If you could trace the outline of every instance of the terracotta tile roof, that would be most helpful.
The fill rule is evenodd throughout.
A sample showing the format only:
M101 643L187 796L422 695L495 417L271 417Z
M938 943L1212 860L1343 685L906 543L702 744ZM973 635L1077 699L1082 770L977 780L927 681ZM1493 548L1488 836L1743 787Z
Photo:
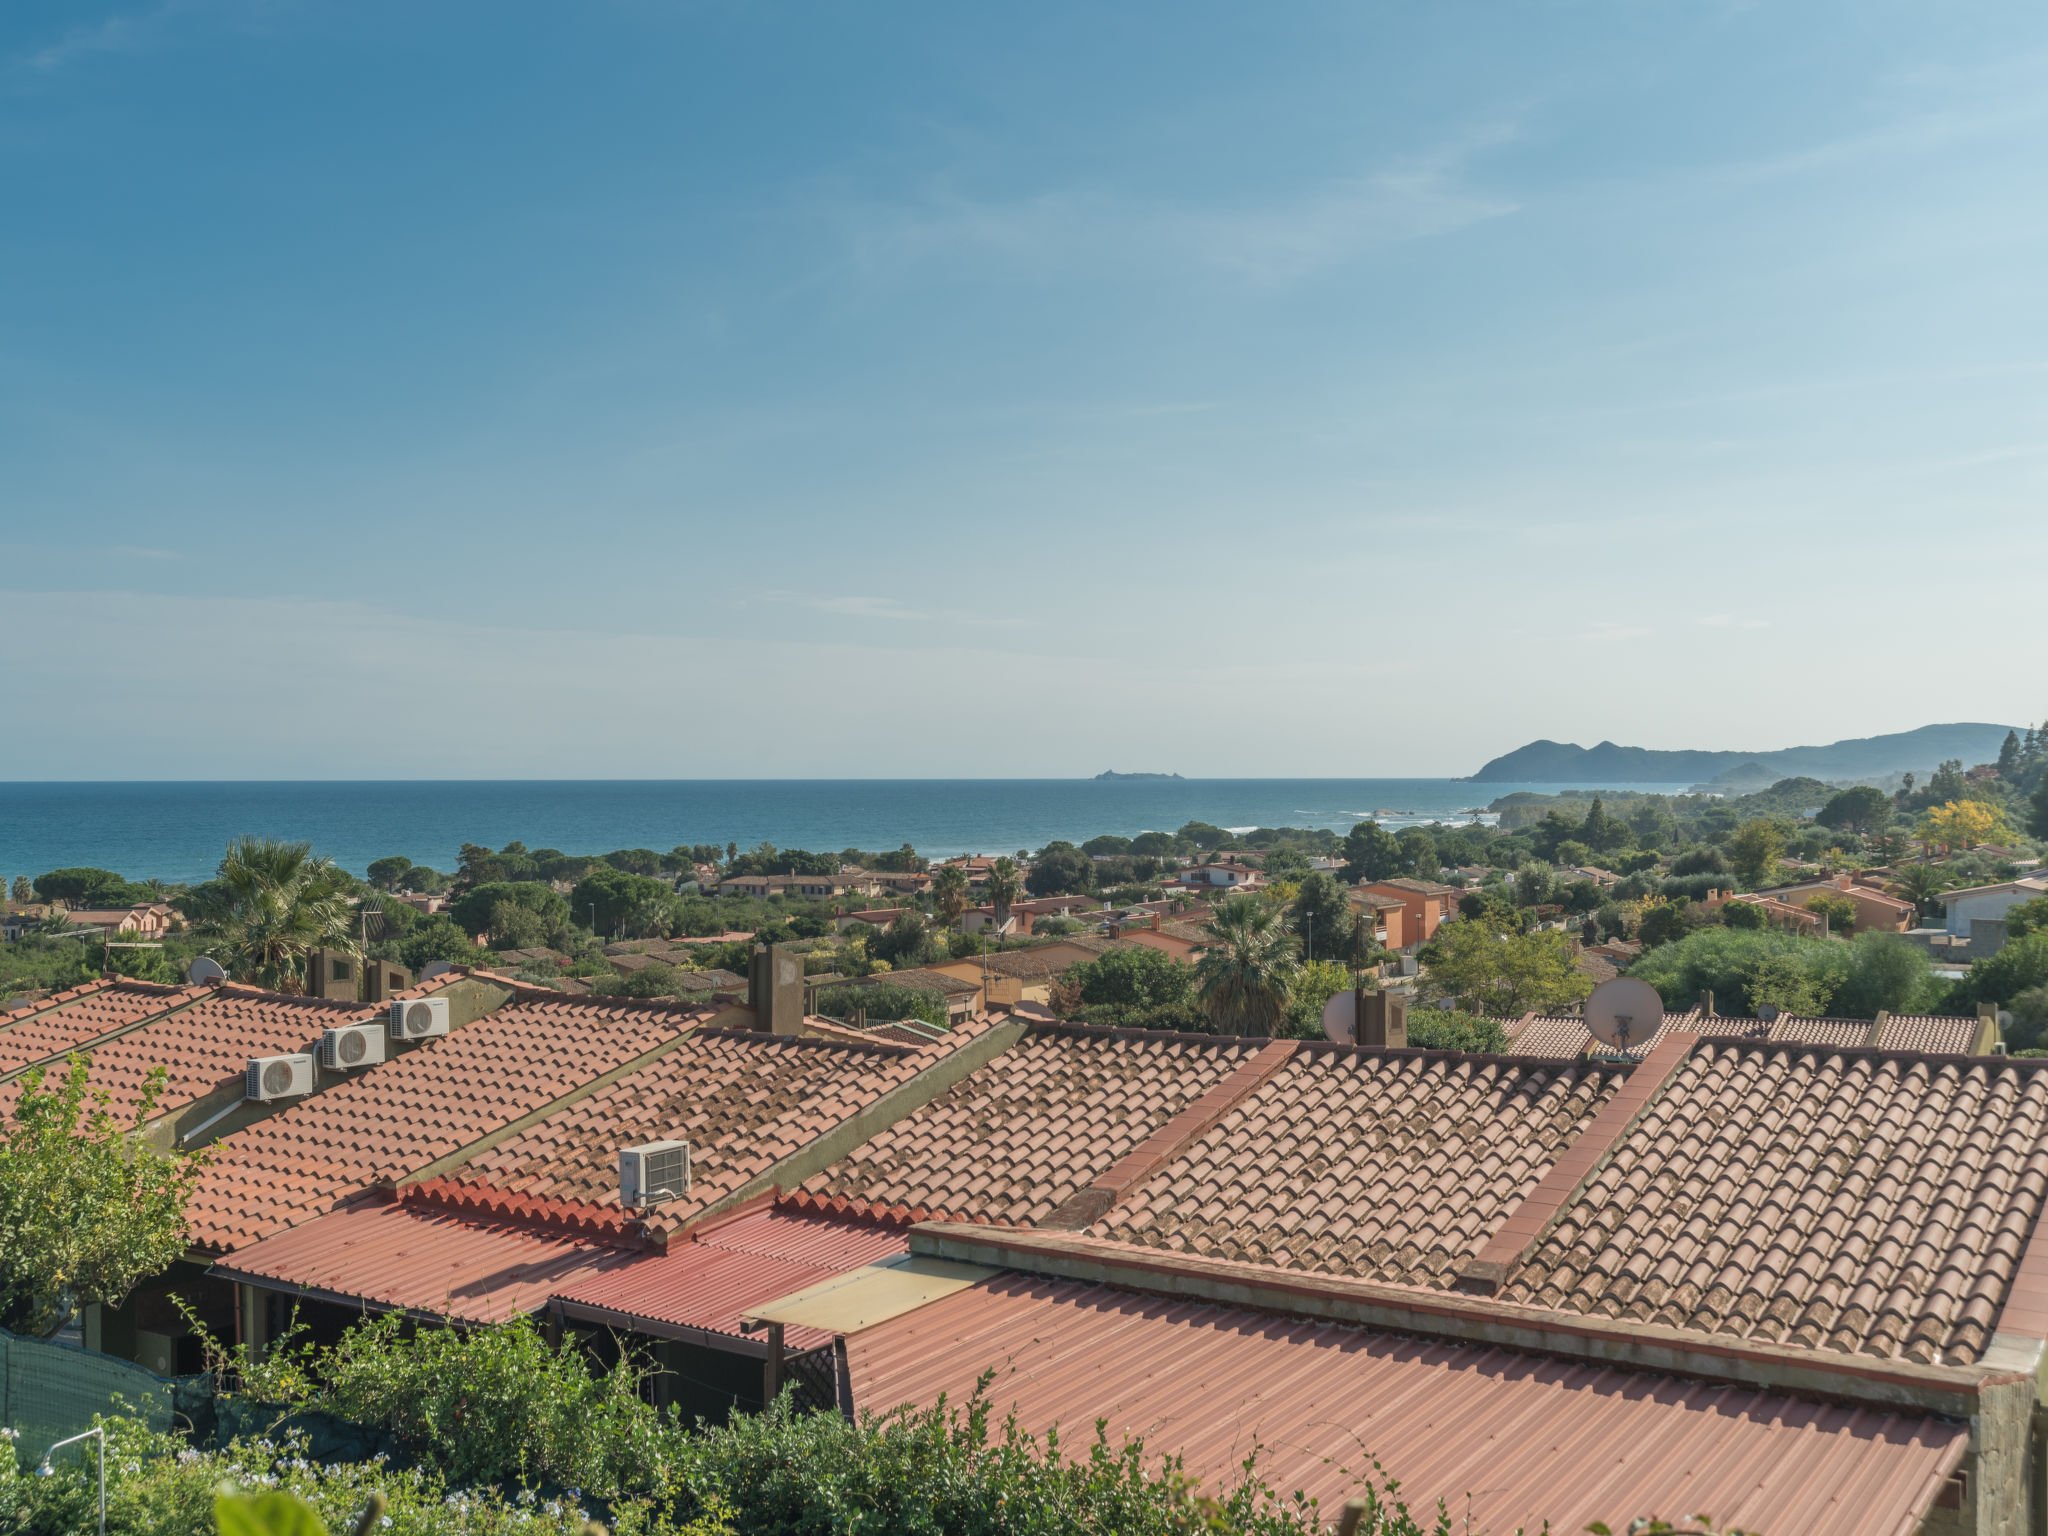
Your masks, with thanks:
M15 1072L36 1062L61 1055L94 1038L139 1022L204 995L205 988L184 988L125 980L103 980L51 996L41 1002L0 1016L0 1073Z
M672 1052L561 1110L466 1163L455 1179L545 1197L616 1206L618 1149L640 1142L673 1138L691 1142L691 1191L686 1198L652 1207L644 1218L653 1226L671 1231L871 1104L977 1033L969 1027L925 1050L878 1042L857 1043L706 1028Z
M2048 1189L2048 1074L1996 1058L1946 1060L1704 1041L1507 1282L1504 1299L1612 1318L1640 1320L1758 1340L1924 1362L1970 1362L1980 1357Z
M382 1178L403 1178L522 1118L695 1026L702 1011L609 999L574 999L539 989L521 988L513 1001L489 1016L433 1040L221 1140L188 1208L188 1228L195 1247L231 1251L335 1208Z
M1938 1054L1968 1054L1975 1050L1981 1024L1975 1017L1899 1014L1891 1014L1879 1042L1883 1049Z
M1860 1048L1869 1044L1873 1020L1812 1016L1783 1015L1766 1025L1760 1036L1765 1040L1793 1044L1843 1048Z
M1836 1017L1783 1015L1772 1021L1722 1015L1704 1016L1691 1009L1684 1013L1668 1014L1657 1036L1630 1055L1641 1056L1673 1029L1684 1029L1707 1038L1862 1049L1869 1044L1874 1020ZM1968 1056L1974 1052L1981 1025L1975 1017L1893 1014L1889 1019L1878 1045L1887 1050ZM1509 1030L1508 1054L1520 1056L1559 1058L1583 1053L1592 1042L1580 1015L1529 1015Z
M1581 1014L1556 1015L1530 1014L1507 1028L1507 1055L1551 1059L1570 1058L1584 1053L1594 1043ZM1755 1028L1757 1021L1745 1019L1703 1018L1696 1009L1667 1013L1657 1032L1639 1046L1632 1046L1628 1054L1637 1060L1649 1053L1670 1031L1679 1030L1717 1037L1724 1034L1741 1034Z
M1010 1273L848 1337L855 1405L865 1412L966 1400L984 1371L996 1420L1015 1410L1023 1428L1038 1435L1057 1423L1070 1443L1088 1440L1102 1418L1111 1447L1141 1436L1148 1461L1175 1454L1214 1497L1234 1487L1249 1456L1272 1486L1308 1492L1328 1520L1375 1458L1414 1495L1444 1493L1459 1531L1581 1531L1596 1519L1621 1532L1634 1517L1705 1509L1728 1526L1786 1536L1911 1536L1970 1446L1970 1426L1912 1411L1815 1403L1768 1390L1694 1382L1471 1345L1400 1337L1359 1327Z
M371 1014L360 1005L275 993L248 987L229 985L158 996L174 1008L89 1050L89 1087L108 1093L110 1112L120 1119L132 1113L152 1069L165 1068L168 1076L155 1109L160 1112L183 1106L241 1078L250 1057L308 1050L325 1028ZM19 1080L0 1086L0 1114L8 1113L19 1099ZM197 1000L179 1008L175 1005L196 992Z
M1040 1221L1263 1046L1264 1041L1065 1026L1034 1026L1006 1053L804 1184L801 1193L831 1210L847 1202L1022 1225Z
M1448 1286L1456 1262L1478 1250L1613 1094L1623 1075L1591 1063L1518 1061L1502 1057L1371 1051L1303 1044L1280 1070L1089 1230L1090 1235L1197 1255L1420 1285Z

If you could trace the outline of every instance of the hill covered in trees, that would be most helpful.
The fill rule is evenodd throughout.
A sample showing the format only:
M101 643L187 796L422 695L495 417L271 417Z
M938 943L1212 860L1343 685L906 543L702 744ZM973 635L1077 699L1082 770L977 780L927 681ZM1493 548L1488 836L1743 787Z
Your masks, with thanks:
M1592 748L1540 739L1488 762L1471 778L1475 782L1623 783L1689 783L1713 779L1733 769L1755 767L1756 775L1770 779L1804 776L1825 780L1881 776L1924 769L1930 763L1954 759L1973 764L1994 760L2011 726L1980 723L1954 723L1925 726L1912 731L1762 752L1743 750L1663 750L1621 746L1606 740Z

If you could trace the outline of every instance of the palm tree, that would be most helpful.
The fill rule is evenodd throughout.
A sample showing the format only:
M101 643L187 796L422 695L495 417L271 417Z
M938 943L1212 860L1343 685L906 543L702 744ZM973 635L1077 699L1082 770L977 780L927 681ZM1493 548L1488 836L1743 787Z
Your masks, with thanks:
M946 865L939 870L933 879L932 894L949 932L957 923L969 904L967 873L960 865Z
M1925 907L1931 898L1952 886L1954 878L1939 865L1929 862L1908 863L1894 872L1893 883L1901 896L1915 903L1916 914L1924 915Z
M1294 966L1290 937L1282 925L1280 908L1251 895L1226 897L1205 929L1210 941L1195 966L1200 1001L1206 1013L1221 1031L1267 1037L1286 1015Z
M309 844L243 837L230 844L218 870L219 901L203 927L226 940L231 972L236 979L283 991L296 991L302 986L307 951L326 947L359 957L360 950L351 932L355 912L344 896L348 878L326 858L312 855Z
M996 930L1000 934L1009 918L1012 904L1021 892L1022 887L1018 864L1010 857L1005 855L997 858L991 864L986 884Z

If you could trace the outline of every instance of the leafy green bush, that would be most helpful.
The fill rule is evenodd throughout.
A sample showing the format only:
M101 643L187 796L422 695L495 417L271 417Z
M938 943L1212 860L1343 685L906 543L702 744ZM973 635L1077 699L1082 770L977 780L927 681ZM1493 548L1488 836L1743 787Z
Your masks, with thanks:
M1413 1047L1481 1053L1502 1053L1507 1048L1503 1021L1479 1015L1436 1009L1419 1009L1408 1014L1408 1044Z
M1967 1011L1982 1003L2007 1004L2024 991L2048 984L2048 932L2035 932L2008 943L1993 956L1974 962L1962 980L1956 983L1949 1006Z
M1096 1025L1207 1032L1215 1028L1195 1001L1194 974L1189 966L1156 948L1135 947L1107 951L1095 960L1078 963L1064 974L1063 983L1079 1000L1072 1016Z
M1943 982L1934 975L1928 954L1897 934L1869 931L1847 944L1768 929L1752 930L1710 925L1676 942L1646 952L1629 971L1655 986L1669 1009L1695 1007L1703 991L1713 991L1718 1012L1739 1015L1755 1013L1752 983L1760 975L1769 976L1782 1008L1789 997L1810 1002L1824 993L1834 1015L1873 1019L1877 1011L1926 1012L1949 1006ZM1766 972L1758 969L1766 960L1773 962Z
M276 1492L304 1501L327 1531L352 1531L374 1492L386 1500L377 1536L580 1536L590 1516L606 1511L585 1508L578 1490L544 1491L534 1486L457 1487L430 1467L395 1469L379 1460L322 1464L309 1458L303 1435L236 1441L219 1452L203 1453L130 1417L102 1419L107 1429L107 1530L110 1536L214 1536L216 1497ZM97 1491L93 1447L60 1456L48 1476L16 1477L12 1446L0 1440L0 1527L27 1536L74 1536L97 1528ZM677 1525L649 1500L614 1501L609 1510L618 1536L729 1536L733 1529L714 1494L692 1500L700 1515L688 1525Z
M816 1006L819 1013L827 1017L843 1019L852 1017L856 1010L863 1010L870 1023L892 1022L913 1019L942 1028L949 1024L944 1002L934 993L882 981L864 986L849 985L826 988L819 992Z

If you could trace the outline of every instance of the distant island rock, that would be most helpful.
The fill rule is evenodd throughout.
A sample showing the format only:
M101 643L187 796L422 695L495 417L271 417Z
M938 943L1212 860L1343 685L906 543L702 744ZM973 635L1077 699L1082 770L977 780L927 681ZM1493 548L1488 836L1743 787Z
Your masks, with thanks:
M1123 773L1112 771L1104 771L1095 776L1096 781L1181 781L1183 776L1177 773L1159 773L1149 772Z
M1980 723L1928 725L1911 731L1766 752L1643 749L1604 741L1592 748L1540 739L1486 763L1471 781L1578 784L1630 782L1675 784L1714 780L1734 769L1743 770L1730 778L1809 776L1821 780L1880 776L1910 771L1924 775L1946 759L1961 759L1967 766L1994 760L2011 726Z

